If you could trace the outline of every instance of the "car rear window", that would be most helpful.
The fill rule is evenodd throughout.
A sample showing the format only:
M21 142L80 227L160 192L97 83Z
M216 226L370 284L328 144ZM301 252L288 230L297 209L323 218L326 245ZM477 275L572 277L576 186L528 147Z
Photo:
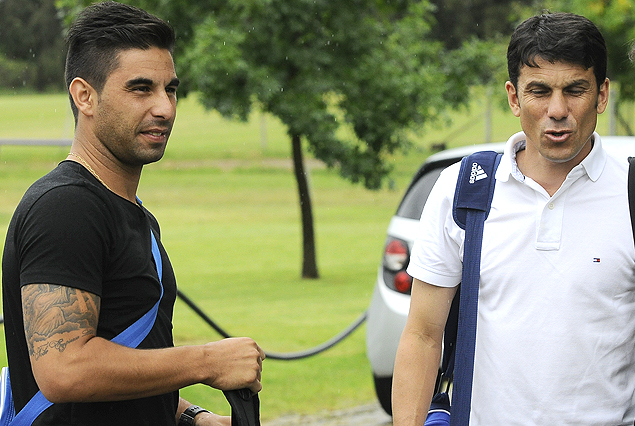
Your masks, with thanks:
M423 207L433 186L438 178L444 167L439 167L430 170L418 179L410 189L405 196L397 211L397 216L419 220L421 215Z

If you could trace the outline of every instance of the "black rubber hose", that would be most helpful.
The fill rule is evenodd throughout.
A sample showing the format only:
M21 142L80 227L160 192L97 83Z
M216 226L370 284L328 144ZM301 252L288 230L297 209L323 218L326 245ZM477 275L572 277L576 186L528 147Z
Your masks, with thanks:
M181 291L177 289L177 296L184 302L196 313L209 325L224 338L229 338L232 337L219 326L204 312L188 297Z
M367 319L367 312L365 311L350 325L340 333L320 345L313 348L297 352L283 353L269 352L265 351L266 357L269 359L290 361L301 359L316 355L334 346L346 338L362 324ZM188 297L181 291L177 289L177 296L205 321L209 325L224 338L233 337L216 323L204 312Z

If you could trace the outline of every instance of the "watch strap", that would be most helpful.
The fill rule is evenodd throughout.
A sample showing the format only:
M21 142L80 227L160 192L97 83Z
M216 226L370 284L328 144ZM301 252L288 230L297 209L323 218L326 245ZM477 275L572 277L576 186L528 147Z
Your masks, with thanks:
M180 416L178 426L191 426L194 424L194 420L195 416L202 412L209 412L209 411L196 405L190 405Z

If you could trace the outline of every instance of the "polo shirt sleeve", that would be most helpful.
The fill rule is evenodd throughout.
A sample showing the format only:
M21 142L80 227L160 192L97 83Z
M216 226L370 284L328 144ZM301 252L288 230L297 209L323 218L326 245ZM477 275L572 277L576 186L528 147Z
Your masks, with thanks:
M108 231L109 224L106 218L107 208L101 199L85 187L72 185L67 185L54 188L44 193L33 205L25 216L18 241L18 248L21 261L20 270L20 285L35 284L52 284L78 288L101 296L104 259L108 249Z
M464 231L457 226L452 217L452 210L453 200L460 164L455 164L442 171L425 204L414 241L409 265L406 271L413 277L430 284L442 287L454 287L460 283L462 271L462 257L464 237Z

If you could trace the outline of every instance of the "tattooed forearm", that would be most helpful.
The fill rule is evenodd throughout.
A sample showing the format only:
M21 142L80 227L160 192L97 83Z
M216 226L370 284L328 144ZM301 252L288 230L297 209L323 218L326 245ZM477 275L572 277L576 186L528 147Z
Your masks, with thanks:
M31 355L37 358L47 354L52 347L62 353L68 344L79 339L79 336L95 334L99 312L99 297L91 293L64 286L43 284L29 285L22 288L22 297L25 332ZM67 336L70 332L74 337Z
M79 335L75 337L70 339L66 341L60 339L56 341L52 341L44 344L35 348L35 352L31 355L34 356L36 360L45 355L49 352L49 349L55 349L59 351L59 352L63 352L68 344L73 342L79 339Z

